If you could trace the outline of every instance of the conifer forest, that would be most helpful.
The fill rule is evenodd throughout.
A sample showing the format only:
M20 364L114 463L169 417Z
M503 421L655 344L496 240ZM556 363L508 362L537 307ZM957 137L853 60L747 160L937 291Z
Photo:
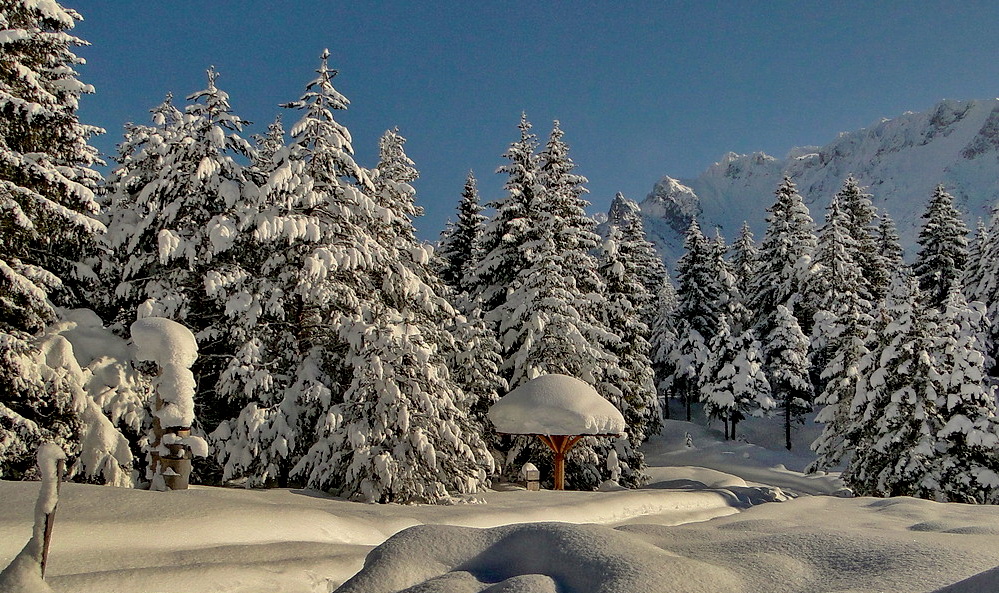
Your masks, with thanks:
M947 186L911 199L924 204L916 253L903 253L890 212L872 206L872 190L847 175L839 190L810 211L791 177L774 187L764 232L756 238L747 224L733 238L691 221L679 260L666 262L646 235L638 205L619 195L616 216L600 225L587 211L587 181L571 157L572 132L555 121L538 130L526 115L511 123L508 148L496 157L503 193L481 197L475 172L455 191L452 221L433 244L417 239L419 164L407 156L404 129L388 128L380 138L353 138L341 120L351 101L338 91L335 58L323 51L263 134L253 136L233 107L219 72L208 69L202 89L150 101L150 120L124 125L113 162L103 163L91 140L103 131L79 119L79 102L103 100L77 73L76 12L49 2L0 2L0 479L33 479L36 448L52 442L64 451L72 481L148 488L154 390L167 378L130 354L130 325L138 319L162 317L185 325L196 337L194 434L208 442L207 455L195 460L192 484L304 488L362 501L443 503L516 476L529 460L549 476L552 454L534 439L498 433L486 413L504 394L543 374L566 374L588 383L625 417L626 437L586 437L568 454L566 487L591 491L611 479L630 489L649 482L641 446L669 421L705 415L732 440L749 424L769 418L784 428L775 448L792 448L792 435L814 419L823 429L811 446L812 471L838 471L855 495L999 504L999 419L995 410L999 368L999 214L969 230ZM378 148L377 162L358 162L353 147L361 143Z

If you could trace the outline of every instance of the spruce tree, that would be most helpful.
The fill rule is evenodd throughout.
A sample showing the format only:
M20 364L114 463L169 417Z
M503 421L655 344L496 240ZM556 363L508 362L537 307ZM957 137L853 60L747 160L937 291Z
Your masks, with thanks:
M743 222L738 237L730 248L731 266L736 285L743 287L744 301L748 300L745 289L752 285L759 265L759 250L754 240L754 236L747 222ZM748 301L743 303L748 307Z
M472 282L471 299L480 301L486 314L504 305L507 290L514 285L521 270L527 267L521 245L530 238L528 234L532 203L539 188L539 158L537 154L537 136L530 132L532 126L523 113L519 126L521 139L511 144L503 156L510 162L498 168L496 173L507 174L507 179L504 185L506 196L487 205L495 211L484 227L476 248L481 257L475 260Z
M710 257L708 261L709 277L713 278L714 304L718 316L727 315L735 333L741 334L751 323L750 314L744 303L744 298L731 264L726 258L728 250L721 232L716 229L716 236L710 247Z
M980 260L977 265L980 270L980 280L969 289L968 299L982 302L986 308L986 318L988 322L988 329L985 341L984 350L986 357L986 363L989 374L994 376L999 374L999 367L997 363L999 359L999 242L996 238L999 234L999 208L993 212L982 243Z
M953 198L941 185L936 188L922 217L925 222L916 241L920 247L913 269L915 273L926 304L932 307L941 308L953 285L960 286L967 260L967 238L968 230L960 214L953 202Z
M885 269L892 271L897 270L904 266L903 251L900 242L900 238L897 232L894 222L887 212L880 212L879 221L876 233L876 250L880 255Z
M825 223L819 232L817 249L815 253L815 272L812 276L810 290L816 311L811 339L810 354L814 376L820 379L814 382L822 392L826 380L820 377L833 355L836 347L834 336L843 315L851 309L869 310L871 306L868 296L870 287L856 258L859 253L858 244L850 232L852 221L848 211L841 207L842 194L836 194L828 207Z
M76 115L80 97L95 90L78 79L74 68L83 61L74 54L74 48L88 43L70 33L81 15L54 2L6 2L0 5L0 104L0 242L0 452L0 477L19 478L34 465L32 452L41 441L55 441L73 459L80 451L83 404L68 385L54 376L45 376L36 369L45 359L33 337L57 319L56 306L78 306L96 277L92 268L96 242L105 227L95 219L99 210L94 191L100 176L92 167L99 162L96 149L87 143L101 129L81 123Z
M365 500L385 502L444 501L451 495L477 491L483 484L493 461L468 417L468 402L445 367L447 353L458 348L445 325L456 313L437 291L442 285L430 269L430 249L416 242L411 219L420 213L414 202L415 192L410 183L418 172L402 148L403 139L392 131L382 138L378 170L368 173L353 162L347 130L333 118L333 110L345 108L348 102L331 85L336 72L328 68L325 51L317 79L310 83L302 99L288 106L306 111L302 121L291 130L314 185L309 195L324 200L312 206L330 221L325 241L308 255L299 281L307 303L320 305L308 314L319 314L305 361L314 371L315 390L291 389L297 408L307 413L305 434L314 440L292 470L311 487Z
M638 204L619 193L614 198L611 209L619 213L616 226L621 233L621 242L627 246L625 250L636 268L639 279L648 295L640 311L641 320L649 328L647 338L650 344L650 358L654 373L656 389L660 400L665 401L670 391L665 387L672 373L669 356L676 339L673 318L677 302L675 290L670 281L666 266L653 244L648 240ZM656 426L661 424L660 416L664 413L668 414L668 406L661 407L657 404L655 418L650 413L649 422ZM658 428L649 428L649 435L658 432Z
M820 376L824 388L815 400L816 404L824 406L816 416L816 422L824 423L822 435L811 445L818 458L810 467L814 469L827 469L836 465L855 448L860 427L853 412L853 404L862 372L861 365L868 352L868 344L871 338L869 304L861 299L847 297L839 310L835 320L828 327L827 343L830 351L830 357Z
M457 221L449 224L442 234L440 244L436 254L438 260L441 279L456 293L466 292L473 289L474 285L472 275L475 263L480 257L476 247L479 243L487 217L483 215L477 185L477 181L472 172L469 171L458 206Z
M773 319L766 322L765 326L772 328L764 340L764 360L773 397L784 418L785 446L788 450L792 449L792 429L794 425L802 422L802 416L812 409L813 390L809 377L808 346L809 342L790 309L780 304L773 313Z
M661 257L653 244L649 241L645 231L640 209L635 202L618 193L614 198L620 217L617 225L621 231L623 240L631 244L633 253L632 257L639 272L640 280L655 302L655 296L669 280L668 271ZM657 309L653 304L650 308L649 314ZM646 316L646 321L650 321L650 316Z
M625 417L631 446L636 449L651 435L659 432L661 425L652 366L649 356L650 346L647 338L649 331L642 318L642 310L650 297L641 281L639 267L633 258L637 245L628 242L619 228L612 226L609 235L602 245L600 255L600 272L606 283L606 302L604 308L604 322L609 332L615 336L610 349L617 358L617 367L622 372L611 387L617 390L611 396ZM624 473L626 481L631 472L629 467Z
M385 210L393 215L393 219L385 230L385 235L393 241L395 247L407 249L418 246L413 225L414 220L423 215L423 208L415 204L415 190L411 184L420 176L414 163L405 152L404 147L406 140L395 128L384 133L379 140L379 161L376 167L378 175L373 178L375 199Z
M700 378L708 353L708 345L717 327L718 312L717 303L717 274L713 267L716 262L710 244L701 232L696 220L691 222L684 240L685 253L678 262L676 267L678 281L677 302L673 323L676 330L677 340L670 358L674 372L671 383L672 390L679 394L685 405L686 419L690 421L692 403L700 399Z
M794 184L789 178L785 178L777 190L775 202L768 210L766 231L759 252L759 268L750 289L750 310L754 313L759 332L768 333L772 328L768 323L776 320L776 306L782 305L794 311L802 331L810 335L814 308L809 301L808 288L814 266L812 260L817 243L812 218Z
M676 319L677 296L673 285L668 281L663 284L653 300L655 308L652 312L649 326L650 336L650 357L654 374L655 385L661 404L663 418L670 418L669 399L672 393L671 387L675 370L672 358L672 354L679 338L674 323Z
M981 299L983 284L986 284L985 277L987 265L986 258L990 250L991 235L983 220L979 218L976 223L976 227L973 237L969 242L967 264L962 277L961 285L965 298L970 301Z
M936 490L934 497L940 501L999 504L999 420L996 416L996 389L986 379L983 353L985 328L984 311L979 307L969 305L958 288L953 287L942 310L936 314L936 329L933 341L933 356L940 386L937 392L936 404L941 424L935 436L937 443L931 478Z
M508 384L500 373L503 361L500 346L493 333L485 323L480 309L474 309L467 315L455 315L447 328L454 337L455 348L448 350L446 365L453 379L464 394L465 400L464 405L476 431L480 434L496 458L501 450L500 439L487 415L490 406L508 392Z
M878 250L875 222L877 215L871 201L872 196L861 189L856 179L851 176L847 178L841 190L837 193L835 198L846 215L846 232L853 239L852 258L860 273L859 289L864 298L870 301L877 301L886 293L889 280L889 273Z
M762 350L751 328L734 336L728 315L719 316L718 327L710 344L710 354L702 370L701 389L702 399L705 403L705 412L711 417L724 419L726 439L735 439L737 423L748 416L762 416L777 406L771 396L771 389L763 370Z
M238 409L229 396L232 382L222 379L230 358L249 341L264 304L253 286L256 265L249 247L259 196L258 180L254 171L242 163L242 159L254 160L254 148L239 135L246 122L231 112L228 94L216 87L217 72L208 70L208 87L187 97L191 103L180 116L167 104L157 110L153 127L132 128L122 149L130 151L107 182L110 196L108 242L117 263L114 303L120 313L115 321L124 329L136 318L159 316L179 321L194 332L199 344L199 358L192 370L197 381L198 417L210 430Z
M266 134L258 134L253 137L255 148L253 165L262 175L267 175L274 170L277 161L280 157L279 152L285 148L285 132L280 113L268 126Z
M874 341L861 366L861 373L852 407L859 429L854 436L854 447L849 464L842 477L857 495L932 497L933 487L929 480L936 449L936 434L940 426L936 402L938 385L934 381L937 371L931 356L933 328L919 299L917 282L906 270L900 269L895 274L888 294L875 311Z

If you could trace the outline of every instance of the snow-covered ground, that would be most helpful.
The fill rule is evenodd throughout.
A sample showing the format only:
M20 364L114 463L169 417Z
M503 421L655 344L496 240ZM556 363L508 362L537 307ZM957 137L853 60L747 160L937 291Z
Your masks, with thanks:
M355 592L435 591L610 592L679 591L935 591L973 576L948 592L999 591L999 552L999 508L937 503L911 499L844 498L836 476L800 474L808 458L741 442L719 443L716 432L675 420L645 448L653 481L647 489L592 492L530 492L511 486L447 506L374 505L349 502L302 490L250 490L195 487L187 491L165 493L73 484L63 484L47 574L54 591L83 593L208 592L330 592L359 572L368 553L397 533L417 525L385 543L344 590ZM0 482L0 567L11 560L29 538L38 483ZM770 435L746 421L747 437L763 443Z

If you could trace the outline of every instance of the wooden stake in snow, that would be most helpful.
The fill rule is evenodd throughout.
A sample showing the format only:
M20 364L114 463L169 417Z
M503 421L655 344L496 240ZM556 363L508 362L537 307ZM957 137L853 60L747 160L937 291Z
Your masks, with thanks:
M44 527L42 556L40 564L41 574L43 578L45 573L51 541L60 486L63 477L65 473L66 457L63 451L53 444L46 444L39 448L39 458L38 462L43 482L37 506L42 507L44 499L51 496L51 505L50 509L46 506L44 517ZM50 447L57 450L45 452L46 460L42 459L42 447ZM51 468L51 461L54 457L55 461L55 469ZM48 464L48 468L42 469L42 464ZM54 493L51 492L54 480ZM39 511L36 507L36 517Z
M59 491L59 486L65 469L66 455L56 444L47 443L40 446L37 453L38 466L42 480L39 495L35 508L35 517L32 537L22 550L0 574L0 591L48 592L52 591L44 582L44 573L47 562Z
M490 408L488 416L500 433L536 436L554 452L554 486L556 490L564 490L564 477L565 455L584 436L599 436L608 437L621 435L626 427L623 415L607 400L602 397L589 385L578 379L564 375L551 374L540 376L521 385L502 398Z

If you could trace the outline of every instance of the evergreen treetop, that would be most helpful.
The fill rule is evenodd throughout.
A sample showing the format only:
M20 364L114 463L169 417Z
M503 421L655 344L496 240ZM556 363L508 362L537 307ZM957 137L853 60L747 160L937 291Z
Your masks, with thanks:
M439 247L436 253L440 262L440 277L445 283L457 292L464 292L473 289L472 275L475 263L482 255L477 250L487 217L482 212L476 178L470 170L467 176L458 206L457 221L449 224L442 235Z
M938 308L942 306L953 284L960 284L967 262L967 238L968 230L960 213L954 205L954 198L941 185L936 188L922 217L925 222L917 238L920 248L913 268L924 296L927 305Z

